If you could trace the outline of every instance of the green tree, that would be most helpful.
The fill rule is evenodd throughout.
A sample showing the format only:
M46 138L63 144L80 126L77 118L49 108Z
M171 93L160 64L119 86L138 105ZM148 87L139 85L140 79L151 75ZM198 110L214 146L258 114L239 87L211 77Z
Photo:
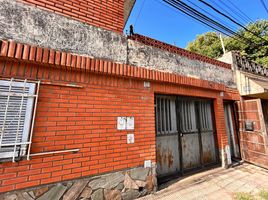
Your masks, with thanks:
M247 38L242 41L237 39L237 37L231 38L233 37L223 37L224 44L227 51L231 51L235 50L240 51L242 55L260 64L268 66L268 42L265 41L266 40L268 41L268 20L259 20L255 22L248 24L246 28L257 35L265 39L265 40L262 39L245 30L246 29L241 29L237 32L240 36L240 38ZM223 53L220 40L216 32L209 32L201 35L198 35L196 39L188 44L186 48L187 49L193 52L195 52L212 58L216 58L220 57Z

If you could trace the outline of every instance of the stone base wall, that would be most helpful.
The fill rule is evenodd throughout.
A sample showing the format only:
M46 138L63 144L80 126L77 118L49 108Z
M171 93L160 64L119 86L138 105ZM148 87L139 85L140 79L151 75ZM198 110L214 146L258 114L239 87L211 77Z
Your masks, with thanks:
M148 194L156 191L157 187L157 181L155 172L155 168L146 168L140 167L123 171L111 173L103 175L63 182L55 184L45 185L38 187L1 194L0 195L0 200L53 200L74 200L78 199L89 200L131 200Z

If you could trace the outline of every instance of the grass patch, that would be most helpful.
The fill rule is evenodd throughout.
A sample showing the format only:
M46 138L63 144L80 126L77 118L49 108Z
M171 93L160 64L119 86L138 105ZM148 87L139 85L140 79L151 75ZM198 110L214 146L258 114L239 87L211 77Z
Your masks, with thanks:
M260 197L264 200L268 200L268 191L266 190L261 190L259 194Z
M236 193L235 198L235 200L254 200L254 196L248 193Z

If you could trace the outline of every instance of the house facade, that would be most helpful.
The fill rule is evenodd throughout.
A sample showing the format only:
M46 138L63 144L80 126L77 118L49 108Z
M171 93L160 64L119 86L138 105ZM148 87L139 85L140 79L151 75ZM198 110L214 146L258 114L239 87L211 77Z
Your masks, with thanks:
M141 35L124 36L122 32L124 24L134 2L117 0L105 1L24 0L20 1L0 0L0 44L1 48L0 57L1 126L0 151L0 197L6 198L59 199L76 199L81 198L90 199L133 199L157 190L157 181L162 182L174 177L218 165L226 167L230 164L230 145L226 128L224 108L240 98L234 80L231 65L184 50Z
M232 152L237 152L237 156L240 148L242 159L246 161L268 169L268 141L267 126L268 122L267 111L267 98L268 100L267 91L267 80L268 72L267 68L249 60L239 54L239 52L227 52L220 60L231 64L234 72L234 79L236 82L237 88L241 96L240 100L236 104L237 115L238 122L237 129L230 130L228 133L230 142L232 137L237 138L240 142L235 144Z

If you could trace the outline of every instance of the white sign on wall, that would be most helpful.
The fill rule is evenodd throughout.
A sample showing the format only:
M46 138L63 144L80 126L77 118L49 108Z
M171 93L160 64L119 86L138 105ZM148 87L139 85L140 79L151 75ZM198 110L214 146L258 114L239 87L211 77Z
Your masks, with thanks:
M151 168L152 167L152 163L151 160L145 160L144 163L144 168Z
M127 117L127 123L126 121L127 126L126 129L129 130L134 130L134 117Z
M134 130L134 117L117 117L117 129L120 130Z
M135 134L127 134L127 144L133 144L135 142L134 135Z
M117 120L117 129L120 130L125 130L126 128L126 117L118 117Z

